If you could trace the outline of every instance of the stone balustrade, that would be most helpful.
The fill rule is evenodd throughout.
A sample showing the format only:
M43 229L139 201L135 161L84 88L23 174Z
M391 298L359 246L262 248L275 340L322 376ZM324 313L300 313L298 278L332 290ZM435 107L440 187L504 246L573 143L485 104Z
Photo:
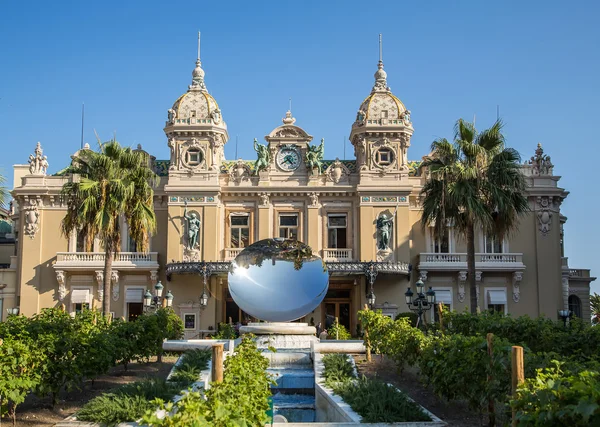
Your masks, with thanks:
M352 254L352 249L346 248L327 248L323 250L323 259L326 261L340 262L349 261L353 261Z
M105 252L58 252L56 262L53 267L57 270L82 270L103 269L105 260ZM158 252L119 252L114 256L113 263L113 268L118 270L129 269L154 270L158 269Z
M245 248L225 248L224 251L224 261L231 261L237 257L237 255Z
M489 270L510 271L523 270L525 267L523 263L523 253L475 253L475 261L477 270ZM420 257L419 270L466 270L467 266L467 253L420 253Z

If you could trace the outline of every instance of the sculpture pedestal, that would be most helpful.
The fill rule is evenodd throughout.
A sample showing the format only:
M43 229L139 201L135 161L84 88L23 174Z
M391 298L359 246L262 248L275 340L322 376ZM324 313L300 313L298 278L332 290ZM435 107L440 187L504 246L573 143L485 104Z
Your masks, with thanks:
M311 343L319 341L316 335L316 328L305 323L277 322L270 322L266 323L249 323L248 325L240 327L240 333L251 333L255 335L258 348L264 348L273 347L277 349L301 349L306 350L311 348Z

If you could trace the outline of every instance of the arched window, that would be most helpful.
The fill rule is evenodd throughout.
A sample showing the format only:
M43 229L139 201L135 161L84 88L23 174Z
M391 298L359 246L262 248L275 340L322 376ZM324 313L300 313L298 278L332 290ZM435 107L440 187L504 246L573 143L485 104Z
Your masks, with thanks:
M570 295L568 299L568 303L569 309L576 317L581 318L581 301L579 297L575 295Z

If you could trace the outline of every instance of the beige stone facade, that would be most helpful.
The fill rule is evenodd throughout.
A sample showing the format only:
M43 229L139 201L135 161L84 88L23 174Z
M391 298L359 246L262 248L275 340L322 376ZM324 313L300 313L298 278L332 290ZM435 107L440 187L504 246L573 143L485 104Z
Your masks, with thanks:
M161 179L153 201L159 227L148 253L138 253L125 228L123 242L113 264L111 306L115 316L129 318L141 311L141 294L160 281L175 295L173 308L185 320L187 337L203 336L223 321L247 321L227 293L227 264L247 245L267 237L294 237L310 245L329 264L330 290L320 307L305 316L305 321L316 324L326 321L326 315L339 318L353 333L356 329L356 312L364 305L371 286L376 296L376 307L391 315L408 311L403 298L408 285L420 278L437 292L438 300L461 312L469 307L465 242L448 223L448 235L442 239L434 239L429 229L421 229L421 189L427 176L419 161L408 161L413 128L409 109L387 88L387 76L380 61L371 93L361 104L355 117L349 117L355 161L324 160L321 167L309 167L307 152L318 152L317 146L288 110L282 124L267 134L265 147L255 146L269 157L263 165L244 160L226 161L222 151L229 138L226 123L215 99L207 91L199 59L189 88L169 110L164 129L171 159L151 161ZM571 270L562 250L562 225L566 219L559 208L569 193L559 186L560 176L554 176L550 160L539 148L534 157L521 167L527 179L531 212L523 218L518 232L503 242L480 233L476 247L476 273L480 310L491 308L515 315L545 315L556 318L558 310L570 306L589 319L589 270ZM10 263L11 268L0 270L0 282L13 273L16 297L0 293L5 308L18 303L22 314L31 315L43 308L64 304L70 312L81 309L83 304L101 306L104 257L100 242L94 242L94 252L84 252L83 236L62 236L59 229L66 208L59 190L72 176L46 175L48 163L39 145L27 165L15 166L14 211L12 215L17 236L17 256ZM197 246L189 247L184 209L186 204L188 214L194 213L201 222ZM388 248L383 243L375 225L382 216L393 218ZM210 295L207 307L200 306L199 297L204 289ZM62 163L67 159L50 159Z

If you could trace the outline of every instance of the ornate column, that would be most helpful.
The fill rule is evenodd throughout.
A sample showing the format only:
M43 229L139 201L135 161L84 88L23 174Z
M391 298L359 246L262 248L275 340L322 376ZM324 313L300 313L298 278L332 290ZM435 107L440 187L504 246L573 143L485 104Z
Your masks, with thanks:
M58 271L55 271L58 284L58 289L57 293L59 301L62 302L64 299L66 295L66 285L65 287L66 277L65 272L60 270L56 270Z
M117 301L119 298L120 289L119 278L119 272L117 271L112 271L111 275L112 287L112 297L113 301Z
M458 299L460 303L464 302L465 298L465 285L467 278L467 271L459 271L458 274Z
M104 298L104 287L103 289L104 283L104 271L102 270L96 270L95 273L96 280L98 287L98 298L101 303L103 302Z
M513 275L512 279L513 293L513 302L518 303L520 299L520 284L522 280L523 273L521 272L514 272Z

